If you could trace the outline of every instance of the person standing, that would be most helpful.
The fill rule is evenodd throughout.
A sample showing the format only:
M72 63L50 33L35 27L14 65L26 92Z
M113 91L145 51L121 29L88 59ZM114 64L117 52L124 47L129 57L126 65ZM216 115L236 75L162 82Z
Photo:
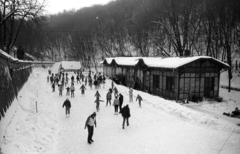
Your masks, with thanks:
M123 101L123 96L120 92L119 95L119 110L121 113Z
M59 96L62 96L63 87L64 86L60 84L59 87Z
M107 107L108 103L109 103L111 107L111 101L112 95L110 91L111 90L109 90L106 96L107 101L106 104Z
M81 94L84 94L86 89L86 88L83 83L81 87L80 86L81 92Z
M70 112L71 104L68 98L64 101L62 108L63 106L63 109L65 105L66 116L67 117L65 118L70 117Z
M139 105L140 109L141 108L141 104L142 98L138 93L136 100L137 101L138 99Z
M115 86L113 90L114 90L114 95L117 96L118 96L118 90L116 86Z
M93 136L94 128L94 124L96 128L97 127L96 118L96 114L94 111L94 113L90 115L87 119L85 123L85 130L87 126L88 130L88 136L87 140L90 145L93 141L92 136Z
M118 114L118 110L119 102L118 96L115 96L115 98L113 104L115 111L115 115L117 115Z
M66 96L70 95L70 89L69 85L66 89L67 91L66 95L68 95Z
M133 102L133 90L131 86L129 89L129 102Z
M123 122L122 126L123 130L125 126L125 120L127 124L128 127L129 125L129 119L131 115L130 114L130 110L128 105L127 105L123 107L121 111L121 112L123 118Z
M52 90L53 88L52 92L55 92L55 83L52 83Z

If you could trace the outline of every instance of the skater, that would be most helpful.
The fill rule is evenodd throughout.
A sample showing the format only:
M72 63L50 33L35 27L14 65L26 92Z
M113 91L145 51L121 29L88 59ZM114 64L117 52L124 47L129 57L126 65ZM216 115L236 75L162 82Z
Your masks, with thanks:
M119 110L121 113L123 101L123 96L120 92L119 95Z
M87 140L90 145L93 141L92 138L94 130L94 124L96 128L97 127L96 118L96 113L95 112L89 116L86 121L85 126L85 130L87 126L88 130L88 139Z
M141 108L141 104L142 98L138 93L136 100L137 101L138 99L139 105L140 109Z
M99 97L97 97L94 103L96 103L96 110L99 111L100 109L100 102L104 102L104 101L99 99Z
M117 96L118 96L118 90L116 86L115 86L113 90L114 90L114 95Z
M52 86L53 91L51 92L55 92L55 83L53 83Z
M83 83L81 87L80 86L81 92L81 94L84 94L86 89L86 88Z
M71 104L68 98L64 101L62 108L63 106L63 109L65 105L66 114L66 118L70 117L70 112Z
M123 118L123 122L122 127L124 130L125 122L126 121L128 127L129 125L129 120L130 114L130 110L127 104L126 106L122 108L121 113Z
M115 113L113 114L117 115L118 114L118 110L119 102L118 96L115 96L115 98L113 104L115 111Z
M133 102L133 90L131 86L129 89L129 102Z
M59 85L59 96L62 96L63 86L61 85Z
M47 82L49 82L49 76L47 76Z
M95 99L99 99L101 97L98 91L97 90L94 96L97 98Z
M69 85L66 89L67 91L66 95L68 95L66 96L70 95L70 89Z
M73 84L74 82L74 76L72 74L71 80Z
M87 84L87 77L85 77L85 87Z
M73 82L70 88L71 90L71 97L74 97L74 93L75 89Z
M77 75L77 85L79 81L79 84L81 84L79 75Z
M112 95L110 91L111 90L109 90L106 96L107 101L106 104L107 107L108 103L109 103L111 107L111 101Z
M112 80L111 86L112 84L112 89L114 89L114 82Z

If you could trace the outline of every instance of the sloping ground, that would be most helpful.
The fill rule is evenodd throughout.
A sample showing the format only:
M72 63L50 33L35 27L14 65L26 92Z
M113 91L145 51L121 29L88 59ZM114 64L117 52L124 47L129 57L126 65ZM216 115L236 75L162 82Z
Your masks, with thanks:
M20 107L16 113L8 127L7 132L1 146L4 154L22 153L41 154L49 153L62 154L70 154L89 153L96 154L100 153L109 154L129 154L150 153L148 154L170 153L176 153L180 154L193 153L219 153L234 154L240 152L240 127L236 126L233 122L218 118L204 112L196 111L188 107L149 94L134 90L133 94L135 100L138 93L143 97L142 108L139 107L137 102L129 103L128 93L128 89L123 86L117 85L118 90L124 95L124 104L129 104L131 111L130 125L123 130L122 127L122 119L121 115L114 115L114 110L113 106L105 106L105 97L108 90L111 84L111 80L107 80L105 87L99 88L100 97L104 102L100 103L100 110L97 114L97 127L94 132L94 142L91 146L87 142L87 131L84 127L86 119L95 110L94 95L97 91L87 86L86 94L82 95L79 90L80 84L76 84L75 98L70 98L72 105L70 118L65 118L65 111L62 107L62 103L67 98L65 89L62 97L58 96L58 92L52 92L50 84L46 82L47 70L35 69L32 76L22 91L20 102L28 111L23 111ZM38 113L36 113L36 100L38 103Z

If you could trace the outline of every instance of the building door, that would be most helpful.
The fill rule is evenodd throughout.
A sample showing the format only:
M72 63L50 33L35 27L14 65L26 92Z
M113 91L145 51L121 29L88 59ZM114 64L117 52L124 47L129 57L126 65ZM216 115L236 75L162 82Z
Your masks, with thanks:
M205 77L204 86L204 96L207 97L212 97L213 96L214 84L214 77Z

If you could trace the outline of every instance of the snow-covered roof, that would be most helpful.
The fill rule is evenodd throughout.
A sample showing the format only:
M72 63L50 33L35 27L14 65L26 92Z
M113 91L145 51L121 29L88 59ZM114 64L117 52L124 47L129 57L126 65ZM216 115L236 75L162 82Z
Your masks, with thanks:
M62 68L66 69L77 70L81 69L81 65L79 61L62 61L61 64Z
M224 67L229 67L229 65L221 61L209 56L195 56L193 57L171 57L165 58L155 57L157 58L151 57L122 57L110 58L106 58L103 62L103 63L105 62L108 64L112 64L115 60L115 62L117 65L128 66L134 66L138 64L139 60L142 60L146 66L150 67L169 68L177 68L190 63L197 60L202 59L207 59L212 60L221 65Z

